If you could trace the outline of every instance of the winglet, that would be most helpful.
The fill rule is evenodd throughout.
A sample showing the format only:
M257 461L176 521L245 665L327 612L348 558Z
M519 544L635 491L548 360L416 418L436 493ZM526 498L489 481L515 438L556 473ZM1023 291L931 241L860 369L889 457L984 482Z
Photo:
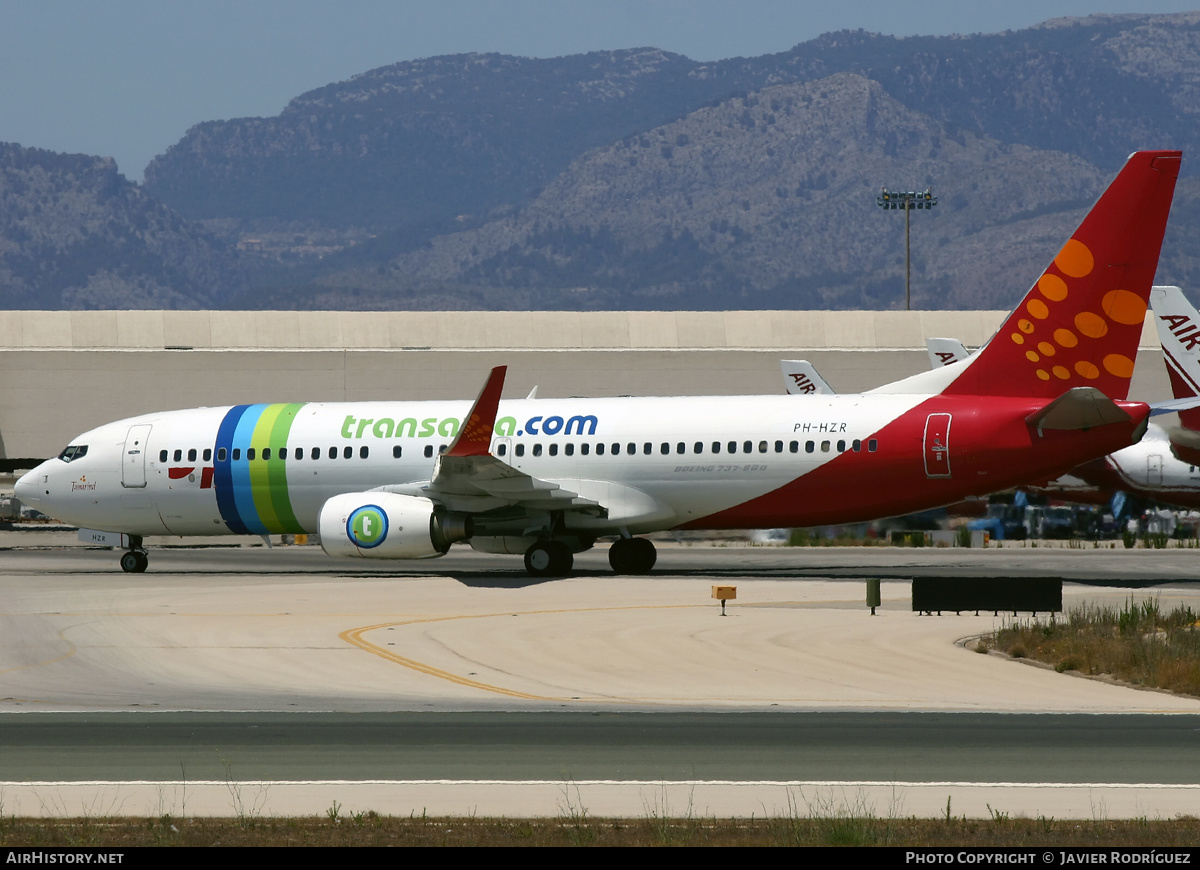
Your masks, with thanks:
M499 403L506 373L506 366L498 366L492 369L488 379L471 409L455 440L444 455L453 456L479 456L488 455Z

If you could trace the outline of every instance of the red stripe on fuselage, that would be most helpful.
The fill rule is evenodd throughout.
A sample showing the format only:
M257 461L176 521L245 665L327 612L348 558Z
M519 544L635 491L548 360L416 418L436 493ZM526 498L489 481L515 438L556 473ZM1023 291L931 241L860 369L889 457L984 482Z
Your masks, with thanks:
M169 478L172 480L177 480L185 478L190 474L194 472L195 468L193 467L172 467L168 469Z
M1131 444L1133 431L1149 414L1148 405L1130 402L1117 403L1132 416L1132 421L1098 427L1089 431L1044 430L1040 437L1024 420L1045 406L1045 399L941 395L930 399L881 428L873 437L878 440L878 452L867 452L865 438L862 452L847 451L776 490L729 509L685 524L682 528L766 528L863 521L907 513L1012 488L1026 482L1056 477L1081 463ZM930 414L951 414L953 422L950 446L951 477L928 477L924 459L924 435Z

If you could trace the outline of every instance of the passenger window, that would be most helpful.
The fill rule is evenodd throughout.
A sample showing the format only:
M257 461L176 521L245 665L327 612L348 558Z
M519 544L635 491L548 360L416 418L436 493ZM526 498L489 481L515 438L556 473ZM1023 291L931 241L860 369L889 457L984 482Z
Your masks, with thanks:
M782 453L784 448L782 440L776 440L775 443L774 449L776 453Z
M727 449L730 454L736 454L737 450L737 442L733 441L729 441L727 445Z
M585 456L589 455L590 448L589 444L585 442L580 445L580 449L581 455Z
M721 446L720 442L713 441L712 444L712 450L713 454L720 454L721 450Z
M542 455L542 443L537 443L533 445L532 454L535 458Z
M605 455L605 443L598 443L596 446L596 455Z
M360 447L359 455L361 459L367 459L369 456L369 448L366 444Z
M831 446L831 441L821 441L821 451L826 453L830 452Z
M262 460L269 460L271 457L271 448L264 448L262 452Z
M394 459L398 459L402 457L402 445L394 445L392 453Z
M663 441L660 446L660 453L663 455L669 455L670 451L669 443Z
M321 453L320 447L313 447L311 450L311 460L319 460Z
M161 450L159 454L159 461L165 464L168 460L168 450Z
M302 460L304 453L303 448L297 447L294 450L294 458L297 460Z
M678 442L676 446L676 454L682 454L686 453L686 446L684 442Z
M211 448L206 448L203 452L203 458L202 456L204 462L209 462L212 456L212 452Z
M247 461L251 461L255 459L256 453L255 448L248 448L246 452Z
M611 446L611 454L616 455L620 454L620 443L613 443Z
M645 442L643 445L643 455L651 455L653 448L651 442Z
M280 460L286 461L288 455L288 451L286 447L282 447L277 449L277 455Z
M768 452L768 442L764 440L759 442L758 450L760 453L764 453Z
M876 452L877 448L877 439L870 439L868 442L868 452Z
M178 462L182 461L182 450L176 449L173 454L173 461Z
M523 457L525 453L525 445L520 443L516 445L515 452L517 457Z
M703 450L703 442L695 442L693 448L693 452L696 454L701 454Z
M433 445L426 445L424 449L424 454L425 458L433 458Z
M332 460L338 458L338 451L335 446L331 446L328 450L328 458Z
M791 441L789 444L789 452L794 454L798 453L799 447L799 441Z
M814 452L815 448L815 443L811 440L805 442L805 452L810 454Z
M235 461L239 461L241 458L241 452L240 448L234 448L232 452L232 459Z
M343 459L351 459L353 455L353 450L352 446L346 445L343 449Z
M565 455L570 456L574 455L574 443L567 443L564 448Z
M496 455L502 457L506 455L507 451L507 444L501 443L497 445ZM399 446L394 449L394 454L398 459L398 455Z
M195 462L197 457L197 450L194 448L188 450L188 462Z
M862 443L860 439L854 439L852 442L852 450L855 452L861 452Z
M219 448L217 454L217 460L220 462L225 462L227 458L227 453L226 448Z
M551 443L549 446L549 456L558 456L558 443Z
M636 454L636 445L633 443L627 443L627 454L632 455Z
M846 448L846 444L845 440L839 440L837 443L837 450L839 453L844 452Z
M746 440L743 444L743 453L751 453L753 449L752 442Z

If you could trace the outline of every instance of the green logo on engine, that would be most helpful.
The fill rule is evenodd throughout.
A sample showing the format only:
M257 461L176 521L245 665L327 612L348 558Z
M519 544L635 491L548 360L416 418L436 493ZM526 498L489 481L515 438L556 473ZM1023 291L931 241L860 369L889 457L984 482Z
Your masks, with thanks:
M375 547L382 543L388 532L387 516L381 508L375 505L365 505L353 511L347 521L347 534L352 543L363 550Z

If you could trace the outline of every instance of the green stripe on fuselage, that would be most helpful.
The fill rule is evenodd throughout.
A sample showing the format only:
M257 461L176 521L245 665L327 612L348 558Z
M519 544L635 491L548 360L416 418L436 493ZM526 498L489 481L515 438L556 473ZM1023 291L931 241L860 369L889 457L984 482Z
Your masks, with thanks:
M256 451L258 457L250 463L250 479L255 508L262 523L270 532L285 533L300 533L304 531L299 524L290 503L286 473L287 462L280 454L286 449L290 430L302 403L271 404L263 410L252 434L251 445ZM263 449L271 449L271 459L262 460Z

